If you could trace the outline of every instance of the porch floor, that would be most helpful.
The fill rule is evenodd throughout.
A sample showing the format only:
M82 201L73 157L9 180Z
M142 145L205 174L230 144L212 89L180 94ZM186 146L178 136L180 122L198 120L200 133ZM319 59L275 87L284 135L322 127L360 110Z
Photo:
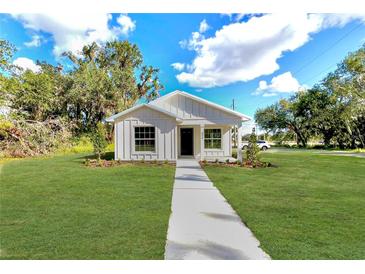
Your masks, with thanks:
M210 157L208 156L204 158L209 162L214 162L218 159L219 162L226 162L227 160L228 159L230 163L234 163L238 160L236 158L229 156L212 156ZM200 161L200 157L195 158L194 156L179 156L178 159L194 159L198 161Z

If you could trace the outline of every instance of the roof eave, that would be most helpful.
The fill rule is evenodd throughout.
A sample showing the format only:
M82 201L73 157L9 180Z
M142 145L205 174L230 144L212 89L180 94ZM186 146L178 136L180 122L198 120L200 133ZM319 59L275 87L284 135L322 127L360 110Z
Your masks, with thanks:
M159 107L155 105L147 104L141 104L136 106L135 106L119 113L113 115L105 119L106 122L114 123L116 119L125 115L131 112L143 107L147 107L154 110L164 114L170 117L175 118L177 122L182 122L182 119L179 117Z

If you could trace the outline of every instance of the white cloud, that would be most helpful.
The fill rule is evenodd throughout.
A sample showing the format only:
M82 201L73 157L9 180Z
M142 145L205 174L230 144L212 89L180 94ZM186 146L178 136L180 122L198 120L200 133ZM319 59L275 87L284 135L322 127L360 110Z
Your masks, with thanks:
M184 70L185 66L185 65L186 64L177 62L170 65L176 70L180 71Z
M190 40L179 42L183 47L196 52L196 56L190 66L191 70L182 72L176 76L180 83L186 83L193 87L202 87L206 88L226 85L237 82L243 82L251 80L264 75L269 75L278 70L280 65L276 61L282 57L285 52L294 50L300 47L310 40L311 34L315 33L325 28L337 26L341 27L348 22L355 19L365 20L365 15L305 14L291 14L269 14L257 17L253 16L246 22L237 22L226 25L216 31L215 35L207 38L198 32L193 32Z
M244 13L240 13L236 15L235 20L236 21L238 22L239 21L247 14Z
M230 21L233 21L238 22L242 20L242 19L246 17L248 19L252 17L256 16L259 14L251 13L222 13L221 16L228 16Z
M182 48L192 50L197 50L199 49L199 45L201 41L205 39L205 36L203 35L199 32L193 32L190 39L188 40L183 40L179 42L179 44Z
M278 95L278 94L273 92L271 93L265 93L264 92L263 97L270 97Z
M40 46L42 42L41 37L40 35L33 35L32 38L32 40L28 42L26 42L23 44L27 47L38 47Z
M210 27L206 21L205 18L200 24L199 28L199 32L202 33L206 32Z
M321 15L323 20L322 24L322 28L324 28L337 27L335 26L341 27L345 26L348 23L354 20L359 20L365 23L365 14L324 14L326 15Z
M302 88L297 79L292 76L291 72L286 72L284 73L272 78L272 79L269 85L266 81L261 81L259 82L259 86L255 92L252 94L257 95L261 94L264 96L273 96L278 94L279 93L287 93L296 92L300 89Z
M71 51L74 53L78 53L85 44L89 44L93 42L101 43L109 40L116 39L118 35L122 34L126 35L127 34L135 29L135 22L130 19L127 15L122 15L117 18L118 26L110 27L108 24L112 17L110 14L72 13L67 14L63 13L57 13L53 14L13 14L13 17L21 21L25 28L38 32L42 31L52 35L55 43L53 51L56 56L60 56L64 51Z
M117 21L121 27L121 33L125 35L128 35L129 33L134 31L136 27L136 22L132 20L129 16L125 15L120 15L117 19Z
M24 70L24 71L28 69L34 72L39 72L41 68L39 67L41 66L36 65L34 61L28 58L24 57L18 57L13 61L13 65L17 66Z

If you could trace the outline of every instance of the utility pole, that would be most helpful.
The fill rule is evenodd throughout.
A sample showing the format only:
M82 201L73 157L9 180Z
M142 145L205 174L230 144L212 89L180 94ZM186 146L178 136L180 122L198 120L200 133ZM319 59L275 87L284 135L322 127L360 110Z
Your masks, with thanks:
M235 101L236 100L232 99L232 109L235 110Z

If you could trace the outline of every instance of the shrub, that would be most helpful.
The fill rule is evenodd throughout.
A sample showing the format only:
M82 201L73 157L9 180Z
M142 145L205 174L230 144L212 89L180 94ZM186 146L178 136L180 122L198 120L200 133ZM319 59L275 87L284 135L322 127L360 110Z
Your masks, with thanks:
M93 145L94 151L99 161L101 159L101 155L104 154L107 146L108 145L106 139L106 131L104 125L100 122L98 123L97 123L96 127L91 136L91 140Z
M259 151L259 147L257 145L257 138L254 129L253 129L252 133L250 136L248 146L246 153L247 163L253 166L256 166L257 162L259 162L258 155Z
M4 119L0 119L0 141L5 139L8 138L12 128L14 128L14 124L13 123L9 121Z
M219 159L217 157L215 160L215 163L219 163Z

